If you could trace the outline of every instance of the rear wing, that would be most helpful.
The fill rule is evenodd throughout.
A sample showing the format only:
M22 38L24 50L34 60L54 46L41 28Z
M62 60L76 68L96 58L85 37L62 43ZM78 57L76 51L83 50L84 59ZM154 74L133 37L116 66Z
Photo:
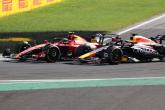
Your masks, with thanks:
M155 42L161 44L165 44L165 35L157 35L154 37L152 37L148 38ZM136 33L132 33L130 39L131 40L133 40L133 36L139 35Z
M108 43L112 42L112 38L117 38L118 37L119 39L119 35L112 33L108 34L96 34L96 37L97 41L100 45L104 45Z
M165 44L165 35L158 35L154 37L151 37L151 41L152 40L156 42L161 44Z

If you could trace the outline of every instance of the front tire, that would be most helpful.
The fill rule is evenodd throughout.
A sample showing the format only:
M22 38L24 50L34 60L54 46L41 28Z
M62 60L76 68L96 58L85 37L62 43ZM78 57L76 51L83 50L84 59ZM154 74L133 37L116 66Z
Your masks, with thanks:
M57 61L60 57L60 53L59 48L53 46L49 46L51 47L48 47L46 57L46 61L52 63Z
M93 50L89 47L91 46L84 45L80 45L80 46L76 48L75 55L77 57L81 56L82 55L91 51Z
M121 61L121 60L123 53L121 49L117 48L109 47L107 50L109 54L108 63L111 64L116 65L120 63Z
M15 52L15 53L19 53L31 47L32 46L28 43L18 43L17 45L16 43Z
M10 57L11 53L11 49L9 48L8 48L4 50L2 54L3 57Z

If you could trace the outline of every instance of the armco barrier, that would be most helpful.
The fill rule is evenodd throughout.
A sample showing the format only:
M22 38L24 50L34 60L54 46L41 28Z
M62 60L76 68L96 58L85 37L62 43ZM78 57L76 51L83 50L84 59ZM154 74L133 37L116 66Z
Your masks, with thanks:
M43 6L44 6L55 3L62 1L60 0L0 0L0 17L10 15L12 14L21 12L26 11L33 10L31 9L37 8Z

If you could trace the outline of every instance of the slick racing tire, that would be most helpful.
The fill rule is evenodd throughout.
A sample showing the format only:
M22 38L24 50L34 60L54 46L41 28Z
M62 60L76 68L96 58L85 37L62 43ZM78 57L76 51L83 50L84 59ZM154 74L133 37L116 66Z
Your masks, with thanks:
M56 62L60 57L60 52L58 47L55 47L50 45L50 46L47 47L47 50L46 61L52 63Z
M17 45L16 43L15 52L15 53L19 53L31 47L31 45L29 44L22 43L18 43Z
M9 57L11 54L11 50L12 49L8 48L4 50L2 54L3 57Z
M75 57L78 57L82 55L91 51L93 50L89 47L91 46L84 45L80 45L80 46L76 48L75 55Z
M121 62L121 58L123 54L122 50L118 48L109 47L107 50L109 54L108 63L111 64L116 65L120 63Z

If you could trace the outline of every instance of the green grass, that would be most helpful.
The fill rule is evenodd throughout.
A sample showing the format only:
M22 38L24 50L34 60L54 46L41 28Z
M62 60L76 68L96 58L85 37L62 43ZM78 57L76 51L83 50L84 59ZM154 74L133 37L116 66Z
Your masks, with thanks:
M41 8L35 10L6 17L2 18L0 18L0 32L20 32L53 31L86 31L84 30L93 31L113 31L143 20L144 20L154 15L156 15L165 11L165 4L164 0L62 0L64 1L58 4L54 4L47 7Z

